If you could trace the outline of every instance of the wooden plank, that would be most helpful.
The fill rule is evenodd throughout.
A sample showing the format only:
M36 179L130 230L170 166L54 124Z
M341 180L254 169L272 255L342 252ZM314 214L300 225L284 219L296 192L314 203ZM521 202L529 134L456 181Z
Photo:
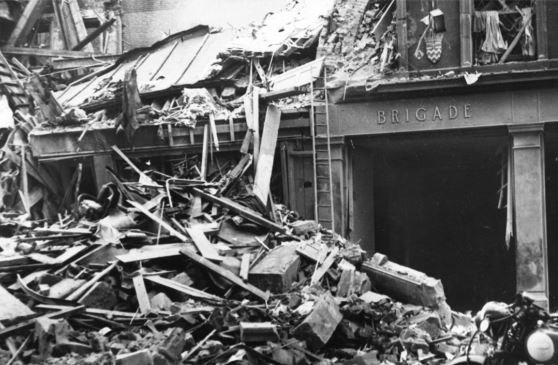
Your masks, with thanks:
M116 18L112 18L102 24L92 32L89 34L84 38L76 45L71 49L76 51L80 50L85 47L84 46L88 44L96 38L116 22Z
M198 194L203 198L211 202L222 206L228 208L244 218L250 221L276 232L287 234L286 228L280 225L265 218L259 213L251 209L241 205L225 197L217 197L207 193L198 188L194 188L193 191ZM297 237L291 236L294 239L301 240Z
M203 133L202 152L202 156L200 170L201 179L204 180L206 179L207 169L207 164L208 142L208 127L206 124L204 127Z
M203 235L202 239L199 235L197 235L198 232L195 228L192 233L197 236L191 240L187 237L175 229L169 224L152 213L141 205L133 201L127 201L134 207L151 219L162 226L164 228L172 235L184 242L188 242L193 241L200 253L205 257L209 259L214 260L221 261L222 259L213 245L209 243L210 246L207 245L207 242L203 241L204 237L206 241L207 239L201 230L199 231Z
M160 187L161 186L154 181L136 166L116 145L112 145L114 146L111 146L112 150L116 152L135 172L139 174L140 178L139 179L140 182L158 187Z
M259 88L254 88L253 91L252 119L253 137L253 146L254 166L257 170L257 162L259 158L260 142L259 119Z
M27 256L35 261L46 264L53 265L60 265L65 263L89 248L89 246L83 245L77 245L68 248L61 254L57 257L54 258L44 254L38 253L32 253Z
M240 276L244 281L248 280L248 278L250 267L250 260L251 254L249 253L243 253L240 268Z
M94 58L90 57L78 58L54 58L51 60L54 70L61 70L75 68L84 68L101 67L103 72L107 67L109 65L117 61L120 56L116 55L99 55ZM87 74L88 76L92 74Z
M57 264L63 264L74 258L90 247L91 246L81 245L77 245L71 247L67 249L60 255L56 257Z
M79 43L79 42L87 37L87 32L76 0L52 0L53 6L62 34L67 49L71 49ZM85 47L87 50L92 51L93 47L88 43Z
M148 296L142 274L136 274L132 279L137 299L140 311L143 314L147 314L151 312L151 305L149 296Z
M311 279L311 284L315 284L319 282L323 276L330 268L333 264L337 258L338 253L340 248L334 247L326 258L321 265L317 267Z
M28 256L20 255L12 255L14 256L0 257L0 268L5 267L7 267L19 265L25 265L30 263L31 261Z
M21 167L21 176L23 196L23 204L28 214L30 215L30 211L32 207L30 206L29 193L29 189L27 169L27 164L22 162ZM21 144L21 160L26 162L26 146Z
M47 0L30 0L27 4L24 10L12 32L8 40L7 44L12 45L16 45L20 43L25 43L26 37L31 31L37 20L39 20L48 2Z
M523 34L527 26L531 24L531 19L533 15L532 11L527 17L523 23L523 25L514 38L503 55L501 57L498 63L503 64L517 45Z
M72 306L76 304L72 301L64 300L66 299L53 298L42 295L34 291L28 287L26 282L24 282L22 278L18 275L17 278L17 282L22 291L30 298L40 303L47 304L57 305Z
M228 120L229 124L230 141L233 142L235 142L235 135L234 124L234 120L232 116L229 116Z
M269 105L267 109L262 136L261 144L255 177L253 192L263 205L266 206L267 201L270 189L270 183L274 161L276 147L278 135L281 116L281 110L274 105Z
M212 140L213 138L214 145L217 151L219 151L219 143L216 126L214 113L210 113L209 116L209 123L212 135Z
M18 55L36 56L43 57L56 57L79 58L93 58L107 56L107 55L96 53L80 51L64 50L59 50L43 48L21 47L7 46L0 48L3 54Z
M124 263L129 263L147 260L170 257L180 256L180 249L187 248L194 249L194 246L188 243L181 243L177 244L165 244L153 246L145 246L141 248L129 251L128 253L120 255L116 255L115 258Z
M78 44L83 40L87 38L88 34L80 10L78 3L78 0L64 0L65 5L68 7L71 18L72 24L75 30L76 39L76 43L69 47L70 49ZM93 51L92 44L87 43L82 47L87 51Z
M138 317L138 314L134 312L125 312L121 311L111 310L96 308L86 308L84 313L95 315L100 315L112 318L118 317L121 318L126 318L130 319L133 318ZM46 304L39 304L34 307L39 309L56 310L60 310L73 308L73 306L52 305Z
M95 274L93 278L86 283L79 289L74 292L67 297L67 300L74 301L72 300L77 300L83 295L97 282L116 267L117 262L115 261L103 270Z
M303 86L315 81L321 74L323 67L325 56L302 65L278 75L273 76L270 80L270 87L272 91L286 90L287 89Z
M224 301L224 299L212 294L210 294L200 290L187 285L182 284L173 280L164 278L160 276L156 275L151 275L144 278L152 282L166 287L195 298L201 299L205 299L220 302Z
M181 250L181 254L225 278L240 287L246 290L265 301L269 300L269 293L264 292L258 288L250 284L246 283L240 278L230 271L208 260L192 251L192 250L185 249Z
M27 317L33 316L35 313L28 307L18 299L7 291L4 287L0 285L0 296L2 303L0 306L0 321L7 320L13 320L18 318Z
M33 337L33 335L31 334L27 336L27 337L23 342L19 348L13 353L11 358L6 364L6 365L10 365L14 364L17 359L21 354ZM6 341L14 341L11 338Z
M6 346L12 355L15 355L17 352L17 348L15 344L15 342L13 338L9 337L4 340L4 342ZM0 330L3 329L7 328L0 322Z
M13 326L7 327L4 329L0 330L0 339L8 337L22 332L23 331L32 329L35 325L35 319L31 319L24 322L19 323ZM80 305L73 307L68 307L64 309L57 312L47 314L38 318L47 318L52 319L65 318L70 316L84 311L86 306Z
M199 251L203 257L210 259L222 260L215 247L208 239L201 228L193 226L191 227L185 227L185 229L188 234L193 241Z

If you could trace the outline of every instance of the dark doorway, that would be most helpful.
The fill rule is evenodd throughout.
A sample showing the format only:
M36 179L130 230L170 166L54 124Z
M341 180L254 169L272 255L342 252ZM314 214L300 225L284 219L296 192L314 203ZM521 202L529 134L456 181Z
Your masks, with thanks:
M369 154L368 164L364 158L356 169L372 169L373 185L365 179L357 179L363 174L355 174L354 181L355 189L366 190L365 186L373 186L366 196L362 193L355 201L355 222L367 218L356 216L357 212L365 210L361 206L373 201L375 228L375 250L386 254L394 261L424 272L431 276L442 279L449 304L458 310L479 309L488 300L511 301L515 291L514 247L508 248L505 243L506 209L498 209L498 190L502 184L498 174L502 161L498 151L505 152L508 140L506 131L496 130L482 133L462 132L391 136L387 137L355 139L353 143L358 154Z
M550 124L545 127L545 167L546 189L547 232L547 241L548 249L550 308L552 312L558 310L558 270L552 269L553 263L558 262L558 128Z

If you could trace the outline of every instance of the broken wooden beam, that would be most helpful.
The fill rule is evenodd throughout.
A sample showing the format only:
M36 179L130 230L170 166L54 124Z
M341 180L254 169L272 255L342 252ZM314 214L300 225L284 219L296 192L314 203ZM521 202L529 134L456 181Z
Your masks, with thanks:
M267 228L273 231L282 233L287 234L286 228L280 225L265 218L259 213L253 210L235 202L225 197L217 197L211 194L209 194L198 188L194 188L193 191L198 194L203 198L215 204L220 205L229 209L244 218L263 227Z
M55 15L58 19L58 23L67 49L71 49L87 37L87 31L79 7L77 0L53 0L52 2ZM88 43L84 45L88 51L92 51L93 47Z
M224 299L212 294L210 294L200 290L187 285L185 285L173 280L164 278L160 276L156 275L145 276L145 279L152 282L165 287L175 290L188 296L200 299L203 299L220 302L224 301Z
M93 58L107 56L107 55L96 53L79 51L63 50L59 50L43 48L21 47L8 46L4 46L0 49L4 54L25 56L48 57L54 57L77 58L86 58L84 57Z
M240 274L239 274L242 279L246 281L248 278L250 267L250 260L251 254L249 253L244 253L241 259Z
M216 248L208 241L203 232L194 229L187 233L192 233L195 237L191 237L191 240L181 233L176 230L172 226L155 215L148 210L140 204L130 200L128 202L134 207L167 230L170 234L176 237L184 242L188 242L193 241L200 253L205 257L209 259L219 261L222 259L219 254ZM204 236L202 237L198 234L200 233Z
M92 279L91 279L78 289L67 297L67 300L77 300L87 292L92 286L116 267L117 263L116 261L103 270L95 274Z
M329 253L327 257L323 260L322 264L318 266L317 267L312 276L311 280L311 284L315 284L319 282L321 279L334 263L337 258L337 255L339 251L339 247L334 247Z
M147 314L151 312L151 308L150 299L147 293L143 276L139 273L133 276L132 280L134 287L140 311L143 314Z
M260 150L258 160L256 165L257 167L255 176L253 192L263 205L266 206L270 189L270 184L274 161L275 152L277 141L281 116L281 110L273 105L268 105L263 130Z
M27 4L23 12L19 18L7 42L7 44L14 46L22 43L26 43L26 39L29 34L36 23L41 17L46 7L50 1L46 0L30 0Z
M181 243L177 244L163 244L151 246L149 245L136 249L132 249L128 252L114 257L122 263L128 263L151 260L161 258L165 258L169 257L180 256L180 249L187 248L193 249L196 247L189 243Z
M127 163L129 167L133 169L139 176L139 182L145 184L150 185L156 187L162 187L148 176L135 165L116 145L112 145L114 146L111 146L112 150L116 152L122 160Z
M245 283L243 280L230 271L222 267L217 265L192 251L184 248L181 252L182 254L192 260L216 273L240 287L246 290L265 301L269 300L269 294L250 284Z
M8 337L26 330L32 329L34 327L36 318L34 319L30 319L12 326L10 326L0 330L0 339ZM69 307L56 312L50 313L37 318L47 318L52 319L65 318L82 312L86 309L84 305L80 305L73 307Z
M112 18L100 25L100 26L90 33L76 45L72 47L72 50L77 51L81 50L83 48L111 26L116 22L116 18Z

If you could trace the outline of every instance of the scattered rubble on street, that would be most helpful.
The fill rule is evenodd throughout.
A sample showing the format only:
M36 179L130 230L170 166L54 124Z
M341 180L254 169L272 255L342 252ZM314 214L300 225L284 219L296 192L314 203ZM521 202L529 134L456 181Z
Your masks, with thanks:
M276 204L268 209L254 194L247 175L239 174L232 181L226 172L210 181L191 178L161 178L159 174L143 172L131 165L138 173L138 180L124 181L114 175L115 181L102 188L105 194L80 200L78 210L50 225L3 214L1 226L4 234L0 264L4 305L0 308L1 339L5 346L3 357L45 364L178 364L264 363L268 364L333 363L357 364L437 362L458 356L469 343L474 328L472 318L452 311L446 303L441 281L391 262L380 253L368 258L360 248L310 221L299 220L283 206ZM226 241L235 232L244 239ZM224 183L231 185L227 193L220 194ZM403 303L390 298L406 299Z

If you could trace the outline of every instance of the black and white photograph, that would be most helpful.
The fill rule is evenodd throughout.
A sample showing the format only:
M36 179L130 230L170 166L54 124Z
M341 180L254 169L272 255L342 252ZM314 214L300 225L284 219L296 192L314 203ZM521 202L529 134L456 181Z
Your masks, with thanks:
M558 202L558 0L0 0L0 365L558 365L558 267Z

